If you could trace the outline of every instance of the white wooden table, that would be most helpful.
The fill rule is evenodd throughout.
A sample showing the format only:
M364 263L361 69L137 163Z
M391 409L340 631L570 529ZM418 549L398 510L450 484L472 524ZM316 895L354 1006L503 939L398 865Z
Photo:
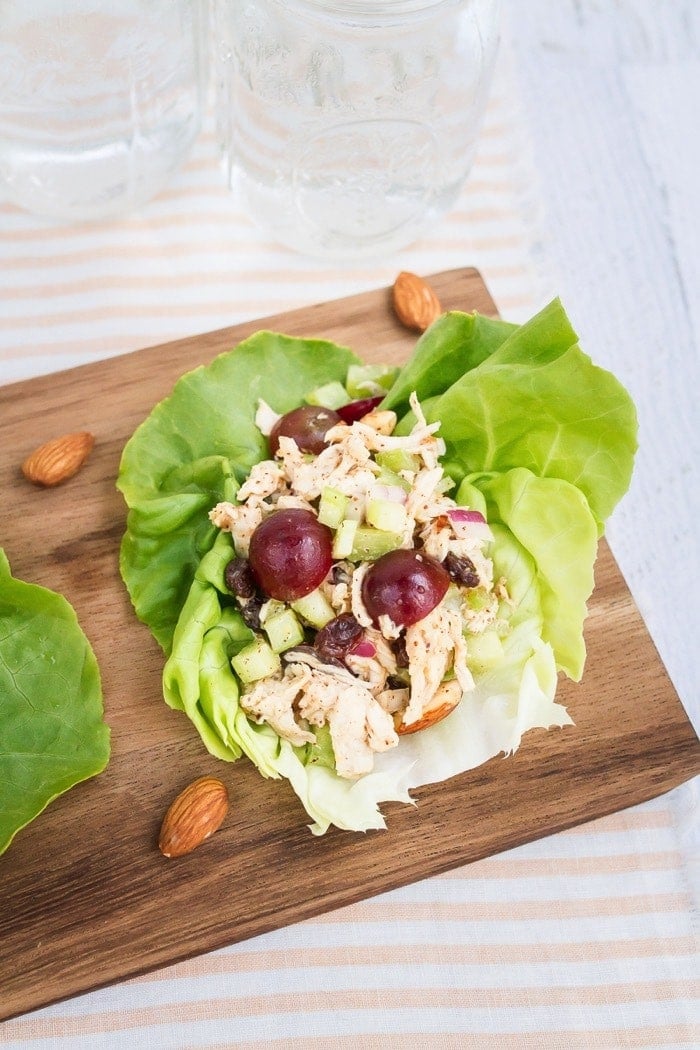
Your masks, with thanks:
M610 542L671 676L697 728L700 723L700 665L695 638L700 616L698 525L700 518L700 27L700 4L691 0L508 0L507 6L543 203L540 252L587 348L620 377L635 398L640 418L640 449L632 489L608 527Z

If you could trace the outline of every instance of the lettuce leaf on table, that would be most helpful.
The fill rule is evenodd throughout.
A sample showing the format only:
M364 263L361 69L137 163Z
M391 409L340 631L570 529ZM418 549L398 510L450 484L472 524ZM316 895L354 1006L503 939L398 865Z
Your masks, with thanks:
M231 537L212 528L206 513L219 499L231 499L253 464L268 452L253 422L259 397L281 413L299 404L313 388L335 379L342 382L354 355L332 344L261 333L180 380L170 398L156 407L125 448L119 482L130 509L120 565L136 609L168 654L163 678L165 701L191 718L210 752L227 761L246 754L265 777L287 777L313 821L312 831L322 833L331 825L359 830L384 826L379 804L388 800L410 800L410 788L442 780L518 747L523 733L534 727L564 726L572 721L555 699L558 671L579 680L585 660L583 629L599 537L605 520L629 484L636 445L636 415L629 397L617 380L583 354L561 303L556 300L520 327L474 314L448 312L425 332L382 403L400 416L399 433L411 429L410 394L416 391L429 420L438 420L447 451L443 466L456 484L456 502L483 511L492 527L495 574L507 578L512 604L501 602L500 616L509 622L500 660L475 674L476 686L444 723L402 739L398 747L376 756L374 771L353 783L336 776L329 739L319 732L316 744L296 749L267 726L250 722L239 705L239 686L229 660L251 638L223 581L223 569L233 553Z
M68 601L51 590L13 578L4 551L0 548L0 854L8 847L16 833L42 812L51 801L75 785L103 771L109 759L109 728L104 724L100 677L96 659Z

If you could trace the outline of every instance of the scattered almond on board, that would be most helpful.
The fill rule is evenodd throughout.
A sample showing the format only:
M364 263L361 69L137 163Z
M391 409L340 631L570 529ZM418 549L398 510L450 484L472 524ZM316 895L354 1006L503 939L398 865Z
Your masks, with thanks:
M167 811L162 823L158 840L158 846L162 854L169 858L181 856L189 853L200 845L220 827L228 811L229 804L227 787L220 780L212 776L202 776L191 783L174 799Z
M407 271L401 271L393 284L393 304L396 315L403 325L413 330L424 331L442 314L442 307L436 294L430 285L422 278L417 275Z
M52 487L60 484L76 474L88 457L94 445L94 437L91 433L83 431L62 435L43 444L33 451L23 462L21 468L25 477L35 484L47 487Z

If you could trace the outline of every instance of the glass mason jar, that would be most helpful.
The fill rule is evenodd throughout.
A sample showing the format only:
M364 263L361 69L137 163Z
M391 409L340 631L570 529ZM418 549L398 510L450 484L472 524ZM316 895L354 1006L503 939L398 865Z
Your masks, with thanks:
M157 194L187 154L200 126L204 80L204 20L207 0L4 0L0 0L0 197L36 213L61 220L88 220L108 218L136 207Z
M276 240L308 254L340 258L362 258L393 250L412 241L453 204L470 170L490 85L498 41L498 0L214 0L218 121L231 184L238 187L251 214Z

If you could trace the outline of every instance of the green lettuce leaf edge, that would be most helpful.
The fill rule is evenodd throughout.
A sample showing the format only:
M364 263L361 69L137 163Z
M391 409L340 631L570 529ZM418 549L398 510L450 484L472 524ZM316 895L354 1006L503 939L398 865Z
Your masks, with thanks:
M13 578L5 552L0 547L0 853L7 849L15 836L60 795L104 770L110 757L110 731L104 720L101 680L97 660L69 602L55 591Z

